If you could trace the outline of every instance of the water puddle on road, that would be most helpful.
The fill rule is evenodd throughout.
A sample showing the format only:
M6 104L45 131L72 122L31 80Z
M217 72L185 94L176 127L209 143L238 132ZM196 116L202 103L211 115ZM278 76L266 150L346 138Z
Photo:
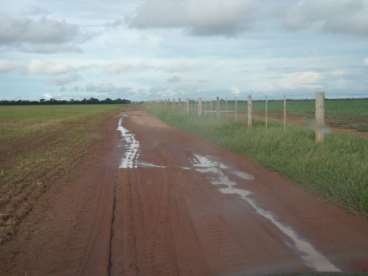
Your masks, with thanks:
M243 189L237 187L237 183L228 177L227 173L232 174L243 180L251 181L254 180L254 176L243 172L234 171L224 164L215 160L210 157L199 155L194 155L194 159L192 161L195 170L200 173L205 174L212 184L218 187L218 191L224 194L233 195L237 195L254 209L256 213L274 225L291 243L286 244L299 254L305 265L317 271L324 272L337 272L341 271L324 256L315 249L314 246L304 239L294 230L290 226L285 224L280 221L269 211L259 206L257 202L251 197L252 193L250 191Z
M131 132L125 127L123 126L123 122L124 118L129 117L125 112L119 120L117 130L120 132L123 143L122 147L124 150L122 158L119 167L121 169L125 169L148 168L167 168L167 166L158 165L138 160L140 156L140 142L136 139L135 135Z
M166 166L153 164L148 162L140 161L138 161L138 167L141 168L159 168L164 169L168 167Z
M137 159L138 161L140 144L138 140L136 140L135 135L123 126L123 118L127 116L128 115L123 115L119 120L117 129L121 134L121 136L124 142L123 146L125 150L122 158L120 164L119 168L126 169L137 168L138 166Z

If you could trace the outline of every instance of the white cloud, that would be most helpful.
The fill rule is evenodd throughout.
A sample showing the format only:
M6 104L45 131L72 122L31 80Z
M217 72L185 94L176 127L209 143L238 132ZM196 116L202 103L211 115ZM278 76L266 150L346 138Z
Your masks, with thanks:
M103 62L98 65L101 66L111 73L120 74L131 72L136 72L159 71L171 73L174 72L183 72L192 70L200 65L202 63L192 59L127 59L123 61Z
M87 65L84 65L81 61L63 60L31 60L29 64L26 67L28 73L33 74L44 74L49 75L47 74L53 75L70 73L78 70L82 68Z
M15 63L9 60L0 60L0 72L11 71L17 69L21 69L29 74L50 75L60 75L80 72L83 71L92 70L104 73L123 74L132 73L153 72L172 73L185 72L189 72L193 70L208 67L208 61L199 61L195 59L142 59L137 59L116 60L114 61L103 59L89 59L85 60L81 59L33 59L27 62L21 63Z
M23 11L26 14L32 16L38 16L42 15L42 16L50 14L50 11L38 5L30 5L32 6L25 7Z
M368 0L363 0L298 0L287 10L284 20L285 25L288 29L295 30L299 30L308 29L328 32L358 34L368 35Z
M238 97L241 93L239 88L237 87L232 87L231 90L231 94L236 97Z
M365 58L364 60L364 64L368 66L368 58Z
M336 77L342 77L346 75L347 73L345 70L341 69L337 69L335 70L334 70L331 72L330 73L331 76Z
M26 52L46 53L69 52L76 52L81 51L76 45L82 43L89 38L86 34L82 32L78 25L69 23L64 20L59 20L43 17L39 19L19 17L2 16L0 19L0 47L7 49L8 48Z
M221 0L146 0L138 9L136 15L130 21L130 26L141 28L184 28L197 35L233 35L249 27L249 23L254 8L253 5L254 0L229 0L225 1Z
M181 78L180 77L175 75L176 76L169 77L167 81L170 83L177 83L181 82Z
M49 94L51 93L46 93L42 95L44 96L43 97L47 100L53 99L54 98L53 95Z
M78 98L83 97L90 97L105 98L110 97L115 98L119 97L124 98L132 98L135 94L139 94L142 90L138 87L129 86L125 85L118 84L114 84L110 82L91 82L81 85L75 85L68 88L62 87L60 89L59 96L64 97L68 96L70 97L74 97L78 94Z
M321 74L317 72L294 72L296 73L291 73L287 74L283 77L280 79L275 81L274 84L274 88L289 89L312 89L320 87L320 82L322 78Z
M51 54L60 53L82 53L82 51L80 47L76 45L70 44L40 44L36 45L32 44L31 45L27 44L19 47L18 50L27 53Z
M68 74L70 75L56 77L49 80L49 83L56 86L63 86L68 85L75 82L80 80L81 79L79 75L75 74Z
M368 35L368 0L295 0L278 3L273 3L266 1L246 0L144 0L137 10L136 15L130 18L129 25L138 28L180 28L188 30L193 34L200 35L223 35L227 36L237 34L259 24L268 28L277 25L281 25L292 31L306 30L363 35Z
M7 60L0 60L0 73L6 73L14 71L20 68L20 67L19 63Z
M34 44L53 43L66 43L75 40L80 34L79 26L65 22L46 18L42 18L38 20L23 18L0 17L0 43L4 45L16 43L30 43Z

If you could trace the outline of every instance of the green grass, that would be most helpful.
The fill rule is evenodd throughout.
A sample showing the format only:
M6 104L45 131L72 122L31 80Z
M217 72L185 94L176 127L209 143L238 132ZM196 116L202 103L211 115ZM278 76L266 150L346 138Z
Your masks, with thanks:
M266 130L263 122L256 122L254 128L248 129L243 122L235 122L234 120L216 119L212 117L190 117L185 114L171 111L163 108L150 106L148 110L166 122L172 125L200 135L235 152L249 156L269 168L286 175L309 190L319 193L325 197L340 203L352 210L367 214L368 210L368 140L349 134L329 134L324 144L316 145L314 141L314 133L310 130L297 126L289 126L285 132L278 123L274 123Z
M78 164L91 145L102 139L101 126L105 119L121 109L121 105L69 105L62 106L12 106L0 107L0 232L0 243L8 239L15 233L17 226L32 208L40 195L44 192L58 179L69 174Z
M368 99L326 99L325 106L327 120L332 127L349 128L361 131L368 131ZM314 100L288 100L287 105L287 109L289 114L309 119L313 118L314 116L315 105ZM283 101L279 100L269 101L269 108L270 114L281 116L283 109ZM265 105L265 101L254 101L254 110L257 112L264 112ZM246 111L246 101L238 101L238 108L241 113ZM230 101L225 105L224 103L224 109L233 110L234 108L234 101Z

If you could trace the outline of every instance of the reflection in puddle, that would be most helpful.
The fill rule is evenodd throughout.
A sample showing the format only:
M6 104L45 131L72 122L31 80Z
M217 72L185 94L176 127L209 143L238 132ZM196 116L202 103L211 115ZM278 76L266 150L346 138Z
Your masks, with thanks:
M292 242L286 244L293 248L298 254L307 266L318 271L330 271L336 272L341 271L335 266L329 260L315 249L312 244L302 238L289 226L278 220L271 212L266 210L259 206L255 200L251 196L252 193L248 190L237 188L237 183L231 180L225 173L226 172L234 175L244 180L254 180L253 176L245 173L232 171L228 169L228 167L220 162L214 161L207 157L196 154L193 160L193 165L196 171L205 174L213 185L219 186L218 190L223 194L238 195L241 199L245 201L254 209L256 213L270 222Z
M255 179L254 176L244 172L238 171L231 171L231 175L232 174L236 176L241 179L245 180L250 181Z
M141 168L167 168L167 166L158 165L146 162L140 161L138 163L138 167Z
M124 141L124 146L125 150L119 167L124 169L127 168L137 168L137 160L139 156L139 149L140 145L139 141L135 139L135 135L123 126L123 118L120 118L118 124L117 130L121 133L121 136Z
M124 149L123 157L122 157L119 168L124 169L148 168L167 168L166 166L158 165L147 162L142 161L138 161L140 153L140 145L139 141L134 137L136 136L123 126L123 119L129 115L125 114L122 114L122 118L119 119L117 130L121 133L121 136L124 143L123 147Z

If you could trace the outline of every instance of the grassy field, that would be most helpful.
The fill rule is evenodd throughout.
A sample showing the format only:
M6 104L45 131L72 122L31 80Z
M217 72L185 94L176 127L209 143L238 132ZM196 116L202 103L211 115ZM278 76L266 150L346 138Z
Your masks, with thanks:
M368 131L368 99L327 99L325 103L326 113L326 118L328 123L331 127L335 127L353 129L360 131ZM307 120L314 118L314 111L315 105L314 100L288 100L287 106L288 114L304 118ZM281 118L283 110L283 101L279 100L269 101L269 108L270 116L274 118ZM264 112L265 105L265 101L254 101L254 110L259 113ZM246 112L246 101L239 101L238 106L240 112ZM234 102L230 100L224 108L230 110L234 110Z
M148 110L166 122L172 125L200 135L235 152L249 156L269 168L286 175L309 190L319 193L325 197L341 204L354 211L368 214L368 140L351 134L332 134L328 136L324 144L316 145L314 141L314 135L312 131L299 126L289 126L285 132L278 123L274 122L266 130L263 122L256 122L254 128L248 129L243 122L235 122L234 120L218 119L211 117L205 117L199 118L193 115L189 116L183 113L157 106L147 106Z
M33 202L58 178L66 174L75 166L91 144L101 139L101 123L111 114L119 110L122 106L114 105L74 105L72 106L0 106L0 243L10 237L16 231L16 227L19 223L32 208Z

